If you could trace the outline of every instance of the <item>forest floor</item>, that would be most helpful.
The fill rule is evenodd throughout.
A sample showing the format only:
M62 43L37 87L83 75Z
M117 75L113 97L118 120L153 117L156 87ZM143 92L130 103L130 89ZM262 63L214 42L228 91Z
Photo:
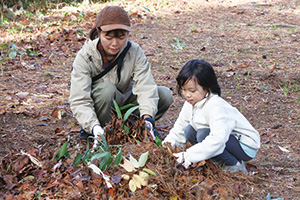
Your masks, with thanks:
M40 9L35 12L19 15L13 22L2 24L0 31L1 52L0 97L0 199L170 199L269 199L273 198L300 199L300 128L300 2L296 0L285 1L277 0L249 1L245 0L227 1L209 0L155 1L145 0L143 1L116 1L108 3L70 7L63 3L51 8ZM77 168L72 165L75 156L86 149L86 141L78 140L79 126L73 117L68 104L70 72L75 56L84 43L96 14L107 4L120 5L130 14L132 29L129 39L141 45L152 65L152 72L158 85L164 85L174 91L174 102L163 118L157 121L157 128L166 132L172 127L179 113L184 101L176 92L176 76L184 64L191 59L203 59L211 63L215 69L222 92L222 97L241 112L261 134L261 147L256 158L248 162L249 173L228 173L214 167L210 161L186 169L176 165L174 160L164 149L156 147L153 143L128 143L123 145L123 154L133 152L136 156L148 151L150 156L146 166L158 175L150 177L149 184L133 193L128 188L128 180L114 180L113 189L108 190L101 176L97 176L82 164ZM70 157L61 161L59 168L52 159L53 155L68 140ZM116 166L104 172L116 179L124 169ZM43 164L40 168L26 155L22 154L21 150L34 156ZM9 41L13 42L16 48L9 48Z

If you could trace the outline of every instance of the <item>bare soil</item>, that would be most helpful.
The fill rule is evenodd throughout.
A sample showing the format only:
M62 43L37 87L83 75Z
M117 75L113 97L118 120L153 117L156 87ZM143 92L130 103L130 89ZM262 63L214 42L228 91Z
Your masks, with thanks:
M163 118L157 121L157 128L166 132L171 128L176 119L184 101L176 92L176 76L184 64L191 59L203 59L211 63L216 71L222 90L222 97L240 110L259 132L261 136L261 148L256 158L248 163L249 174L224 172L209 161L192 167L187 170L175 164L175 160L164 150L157 147L151 143L124 143L124 155L132 151L137 155L149 150L149 160L146 166L156 172L158 176L151 176L149 185L133 194L128 188L128 182L122 181L114 184L114 190L108 190L102 178L89 171L86 166L74 167L72 163L76 153L86 150L86 142L75 138L81 129L73 117L68 104L70 70L76 53L83 44L92 25L91 21L100 8L107 4L98 4L81 8L85 15L82 19L78 11L69 11L70 15L64 15L64 11L57 10L44 18L44 23L51 22L49 26L36 25L29 24L21 18L7 27L0 27L1 45L13 41L19 47L42 53L37 56L24 56L6 60L2 63L3 72L0 76L1 83L0 126L0 199L34 199L40 194L42 199L210 199L267 199L268 193L273 198L300 199L300 178L299 174L300 152L299 128L300 106L300 2L296 0L286 1L204 1L144 1L140 3L132 1L110 3L123 6L129 13L133 24L130 39L140 44L152 65L153 74L158 85L165 85L174 91L174 102ZM59 169L53 170L54 162L50 160L66 140L70 141L71 158L63 160L62 165ZM39 168L21 153L21 149L41 160L44 165ZM121 168L115 167L105 173L118 177L123 172ZM23 31L9 32L8 28L23 26ZM9 57L2 49L1 57ZM166 157L170 159L169 163L165 162Z

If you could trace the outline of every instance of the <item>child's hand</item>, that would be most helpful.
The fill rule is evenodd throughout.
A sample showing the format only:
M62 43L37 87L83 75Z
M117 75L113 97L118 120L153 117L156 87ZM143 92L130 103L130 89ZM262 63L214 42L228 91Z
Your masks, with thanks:
M181 164L187 169L192 163L189 159L187 153L185 152L181 152L179 153L174 153L173 155L177 158L177 162L179 163L183 163Z
M171 138L167 136L164 140L163 139L162 145L165 146L165 143L170 143L173 148L176 144L176 141Z

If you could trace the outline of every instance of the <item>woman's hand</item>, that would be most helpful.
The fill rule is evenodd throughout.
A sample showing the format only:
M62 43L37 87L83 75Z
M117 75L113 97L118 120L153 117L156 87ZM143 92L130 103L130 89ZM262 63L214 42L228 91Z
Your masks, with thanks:
M93 128L93 134L95 138L93 146L93 148L96 148L98 143L98 142L97 138L101 138L101 135L104 135L104 131L102 127L99 125L95 125Z

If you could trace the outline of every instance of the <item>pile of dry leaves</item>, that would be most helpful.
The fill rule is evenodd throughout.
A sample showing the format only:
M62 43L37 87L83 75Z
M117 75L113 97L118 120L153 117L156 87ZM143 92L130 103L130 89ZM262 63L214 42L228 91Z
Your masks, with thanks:
M91 164L82 163L75 167L73 155L84 152L88 141L82 140L78 141L77 137L65 138L69 141L68 152L77 152L63 157L56 162L52 160L56 152L46 152L38 148L33 148L21 153L17 155L12 155L1 158L1 170L4 174L0 175L0 191L4 196L5 199L30 199L39 198L62 199L139 199L143 198L154 199L230 199L238 196L238 193L244 190L245 186L238 181L232 184L227 178L228 174L224 173L210 160L197 163L186 169L182 165L178 164L172 153L181 151L170 146L164 147L157 143L148 139L147 132L144 128L144 123L138 120L130 125L130 131L127 135L123 130L121 121L117 119L113 119L105 128L107 132L106 139L117 144L122 144L123 159L121 164L117 166L112 165L106 170L99 173L91 168ZM141 155L147 156L142 166L137 166L130 168L132 164L128 165L128 161L137 160L142 157ZM243 177L243 173L236 173L237 176ZM145 182L142 182L142 177L144 177ZM92 163L97 165L97 161Z

